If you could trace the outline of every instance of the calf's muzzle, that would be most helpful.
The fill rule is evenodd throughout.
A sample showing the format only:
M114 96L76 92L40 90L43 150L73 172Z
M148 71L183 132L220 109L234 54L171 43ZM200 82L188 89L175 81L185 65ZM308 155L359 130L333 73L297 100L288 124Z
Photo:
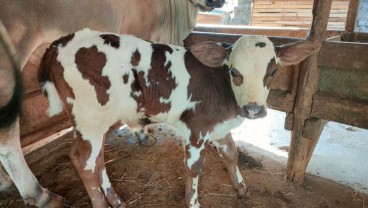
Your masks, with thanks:
M255 103L249 103L246 105L244 105L242 109L243 111L240 115L249 119L253 119L262 118L266 116L267 114L266 107L263 105L259 105Z

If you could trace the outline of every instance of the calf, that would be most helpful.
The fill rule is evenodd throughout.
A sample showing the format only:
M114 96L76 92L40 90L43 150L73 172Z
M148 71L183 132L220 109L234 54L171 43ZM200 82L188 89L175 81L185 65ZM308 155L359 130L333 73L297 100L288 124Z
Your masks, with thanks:
M269 84L275 71L277 63L292 64L300 61L317 50L318 46L307 42L302 42L276 47L276 54L274 44L265 36L243 36L233 46L226 48L212 42L200 43L187 48L144 41L133 36L97 32L86 29L57 40L47 49L40 66L40 81L43 92L48 98L50 106L47 113L51 116L59 113L65 108L74 122L75 132L75 140L71 148L70 157L83 181L94 207L124 207L125 203L115 192L106 173L103 157L103 146L105 134L111 126L117 122L132 124L139 123L141 120L166 123L176 127L178 134L185 139L185 159L187 176L185 200L188 207L199 207L198 196L198 177L203 169L205 144L211 140L218 148L228 169L233 186L241 196L248 191L237 165L237 154L233 140L229 132L246 118L254 119L266 116L266 99L269 92Z

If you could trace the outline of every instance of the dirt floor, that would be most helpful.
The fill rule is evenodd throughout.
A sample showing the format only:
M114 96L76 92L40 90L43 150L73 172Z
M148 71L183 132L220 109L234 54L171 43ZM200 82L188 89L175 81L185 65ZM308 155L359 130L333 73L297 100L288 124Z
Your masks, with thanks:
M205 170L200 179L199 190L199 200L204 208L230 207L243 208L329 208L337 207L356 208L368 207L364 202L367 197L341 185L315 176L307 175L305 187L285 182L285 167L259 155L251 155L264 166L260 168L251 166L245 151L241 150L239 165L242 174L252 194L249 198L239 198L230 184L230 180L226 169L216 150L211 147L207 148ZM115 189L125 200L129 207L184 207L185 173L182 147L174 140L167 140L159 142L151 146L145 146L137 144L131 144L124 142L122 138L117 137L106 142L105 146L107 171ZM67 154L72 141L70 133L62 138L51 143L27 155L26 159L41 184L56 193L65 197L67 207L91 207L91 203L82 183ZM15 188L9 192L0 194L0 207L16 208L29 206L25 206Z

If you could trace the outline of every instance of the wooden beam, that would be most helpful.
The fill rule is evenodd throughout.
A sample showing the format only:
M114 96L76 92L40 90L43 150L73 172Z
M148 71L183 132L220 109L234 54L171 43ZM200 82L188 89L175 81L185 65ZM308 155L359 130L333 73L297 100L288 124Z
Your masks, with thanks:
M341 99L335 97L324 95L320 95L316 94L313 100L312 116L318 118L324 119L337 122L355 126L357 127L364 128L368 129L368 101L362 102L349 99L345 99L341 98Z
M271 90L268 97L267 102L268 107L273 109L285 112L292 112L294 106L295 96L291 94L287 91L285 91Z
M362 71L367 71L368 67L368 61L367 57L368 51L368 44L364 43L339 42L329 41L324 42L320 51L320 57L319 64L324 67L344 69L350 69L355 71L353 72Z
M297 94L294 111L294 117L289 155L287 166L287 178L292 181L295 181L302 184L304 180L305 171L308 164L308 155L311 150L309 148L311 141L312 143L313 138L307 138L303 136L307 119L310 119L310 113L312 109L312 100L318 86L319 74L318 59L319 53L316 53L301 63L299 81L298 80ZM312 8L313 17L312 26L307 40L317 43L322 43L325 37L331 6L332 0L314 0L313 9Z
M189 47L194 44L207 41L222 42L234 43L239 38L245 34L233 34L221 33L197 32L193 31L184 41L184 46ZM276 46L284 44L298 41L302 40L301 38L297 38L279 37L274 37L270 36L272 37L268 37L274 44Z
M311 118L307 120L306 121L303 133L303 138L308 138L309 142L307 151L306 164L308 164L312 156L312 154L318 141L323 130L328 121L326 120L315 118Z
M359 0L350 0L349 5L347 16L345 27L345 31L348 32L354 32L355 30L355 26L357 14L358 7L359 5Z

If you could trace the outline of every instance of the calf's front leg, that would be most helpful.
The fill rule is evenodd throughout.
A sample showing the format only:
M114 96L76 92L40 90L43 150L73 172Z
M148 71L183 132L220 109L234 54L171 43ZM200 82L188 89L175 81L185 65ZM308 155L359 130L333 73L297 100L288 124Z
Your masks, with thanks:
M231 133L229 133L224 138L213 142L217 149L218 149L220 156L222 156L224 162L228 170L233 186L237 191L239 195L243 195L247 193L248 191L247 187L237 165L238 159L238 155L235 144L232 137Z
M94 140L87 135L83 135L76 131L74 141L70 150L69 154L72 161L78 173L82 180L90 198L91 199L93 208L106 208L110 207L108 201L100 188L99 178L99 174L97 162L99 161L103 140L103 135L95 138L98 140Z
M199 202L198 201L198 185L199 175L203 172L204 162L204 153L205 143L206 142L202 141L202 144L197 147L190 144L185 145L185 156L186 172L187 176L186 185L185 198L186 206L192 208L199 208L200 206Z

